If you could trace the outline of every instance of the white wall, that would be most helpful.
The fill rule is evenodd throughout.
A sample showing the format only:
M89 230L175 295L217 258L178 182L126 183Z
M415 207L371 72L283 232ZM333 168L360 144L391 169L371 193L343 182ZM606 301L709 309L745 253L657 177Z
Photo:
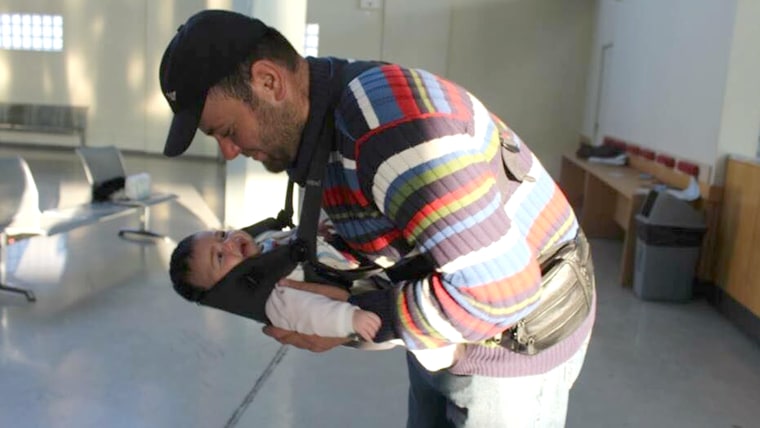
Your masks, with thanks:
M558 174L561 153L576 147L578 131L582 123L586 81L591 48L594 6L594 0L557 1L553 0L533 0L469 1L463 0L457 2L452 12L448 75L473 93L520 135L553 174Z
M158 79L158 69L163 51L178 27L194 12L209 7L233 8L233 0L129 0L0 0L0 10L7 12L61 14L64 20L64 52L32 52L0 50L0 98L5 102L78 105L89 107L87 137L88 144L93 146L114 144L123 149L159 153L163 150L163 145L171 118L171 112L161 94ZM216 145L194 143L188 153L216 157ZM52 136L34 135L37 141L76 145L77 139L63 139ZM24 134L3 134L3 141L25 141Z
M420 68L443 76L447 75L450 39L451 4L453 0L385 0L384 22L382 38L382 54L380 58L386 61L402 64L408 67Z
M599 136L611 135L655 149L688 157L699 162L713 164L722 124L721 120L729 68L737 0L599 0L599 18L589 82L583 133L593 135L593 121L601 46L609 41L613 44L608 84L602 98L602 107Z
M145 141L143 120L145 27L134 23L143 23L146 15L145 1L126 2L87 0L66 0L57 2L26 0L3 0L0 9L9 12L61 14L64 20L64 52L0 51L0 96L6 102L24 102L54 104L70 104L89 107L88 141L94 144L117 144L130 147Z
M381 59L384 9L374 10L359 10L359 0L309 0L307 7L307 22L320 24L319 56L332 56L357 59Z
M471 90L520 133L553 170L564 147L574 144L581 124L595 0L384 0L379 10L361 10L358 0L312 0L308 2L307 21L320 23L320 54L353 58L382 59L428 70L449 77ZM90 107L88 142L93 145L114 144L124 149L160 153L172 115L161 94L157 74L162 52L178 27L193 13L204 8L255 9L256 0L0 0L2 10L35 13L61 13L64 18L64 53L0 52L0 96L6 101L86 105ZM214 142L200 134L188 153L213 157L218 154ZM258 0L259 5L276 0Z
M320 23L320 55L381 59L424 69L450 78L470 90L515 129L536 152L552 172L557 173L561 152L576 144L578 130L581 125L593 26L594 0L556 1L552 0L385 0L381 11L361 11L357 0L309 0L308 21Z
M320 40L319 55L358 59L378 59L424 69L442 75L446 74L449 33L450 9L452 0L382 0L378 9L362 9L358 0L308 0L307 22L320 24Z
M321 23L321 54L360 58L377 58L426 69L455 80L471 90L520 133L555 173L560 151L576 145L578 130L592 136L601 46L613 42L608 87L604 93L600 135L614 135L652 148L687 155L700 162L715 164L720 178L721 158L727 153L755 156L760 128L760 52L760 1L751 0L384 0L380 10L360 10L358 0L309 0L306 20ZM0 0L0 11L61 14L65 18L63 53L0 51L0 98L5 102L89 105L88 142L93 145L115 144L124 149L161 153L171 114L160 93L157 72L163 50L178 26L196 11L205 8L251 9L255 0ZM213 141L200 134L188 153L213 157L218 153Z

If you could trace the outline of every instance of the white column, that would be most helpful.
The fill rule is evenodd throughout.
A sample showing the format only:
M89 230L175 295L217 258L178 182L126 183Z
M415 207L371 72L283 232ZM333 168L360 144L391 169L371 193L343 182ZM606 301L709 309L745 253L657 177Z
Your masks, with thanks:
M225 214L224 223L227 227L238 228L247 226L265 218L275 216L284 205L287 177L286 173L274 174L270 173L258 162L247 158L240 157L228 162L226 166L225 197ZM250 15L279 30L300 53L303 49L306 14L306 0L234 0L235 11ZM294 209L298 212L297 201L294 201Z

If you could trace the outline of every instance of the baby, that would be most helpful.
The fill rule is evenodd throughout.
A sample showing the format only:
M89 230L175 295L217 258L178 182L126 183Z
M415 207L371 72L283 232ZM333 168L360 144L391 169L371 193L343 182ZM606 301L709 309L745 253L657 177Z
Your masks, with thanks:
M176 247L171 257L170 274L176 290L180 284L202 290L209 290L237 265L247 258L254 257L291 242L296 236L295 231L276 231L262 233L254 238L244 231L202 231L184 238ZM347 337L355 334L371 344L381 325L381 319L374 313L363 310L346 302L335 300L322 295L303 291L288 287L275 286L265 304L265 313L273 326L304 334L313 334L325 337ZM463 345L450 345L434 349L412 350L417 360L431 372L451 366L459 352L463 351ZM325 241L322 236L317 236L317 257L320 262L336 269L346 270L358 267L358 263L351 260ZM403 346L402 340L394 339L382 345L362 346L361 349L387 349L393 346ZM303 272L299 265L287 278L303 281Z
M295 238L295 231L278 231L261 233L255 239L245 232L237 231L202 231L187 237L179 243L172 256L170 268L173 280L177 277L186 284L201 290L209 290L245 258L255 257L282 245L286 245ZM362 310L346 302L337 301L318 294L303 291L288 287L275 286L265 305L265 312L270 321L277 327L306 334L314 334L326 337L345 337L356 334L370 343L380 327L381 321L376 314ZM349 269L357 266L321 238L317 237L317 256L321 262L337 269ZM303 281L303 271L299 266L287 277L294 280Z

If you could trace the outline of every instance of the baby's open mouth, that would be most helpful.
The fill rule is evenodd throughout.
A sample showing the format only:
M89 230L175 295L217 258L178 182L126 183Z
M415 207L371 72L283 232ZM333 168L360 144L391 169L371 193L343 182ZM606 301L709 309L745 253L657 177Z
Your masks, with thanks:
M240 253L243 257L248 257L249 255L250 247L248 243L244 240L241 240L239 249Z

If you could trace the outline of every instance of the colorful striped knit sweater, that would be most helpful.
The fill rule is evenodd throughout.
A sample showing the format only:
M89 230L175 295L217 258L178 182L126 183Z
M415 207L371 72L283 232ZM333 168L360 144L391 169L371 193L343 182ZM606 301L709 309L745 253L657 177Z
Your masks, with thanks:
M351 247L379 263L396 261L417 249L430 255L438 268L425 279L398 284L393 290L373 292L351 298L353 303L382 315L384 332L377 338L400 337L410 349L433 348L449 343L480 342L508 328L534 309L540 297L540 271L536 256L545 248L573 238L579 230L573 211L554 181L518 136L463 88L422 70L405 69L395 65L382 65L360 73L340 94L335 114L336 134L324 185L323 206L338 232ZM568 359L588 335L594 320L592 315L579 332L535 358L518 355L499 347L468 345L465 357L451 370L456 373L507 376L541 373ZM326 89L344 62L340 60L309 58L311 108L296 166L289 173L298 181L303 175L330 103ZM510 181L507 190L497 187L497 174L504 174L500 154L500 138L520 146L519 158L534 180Z

